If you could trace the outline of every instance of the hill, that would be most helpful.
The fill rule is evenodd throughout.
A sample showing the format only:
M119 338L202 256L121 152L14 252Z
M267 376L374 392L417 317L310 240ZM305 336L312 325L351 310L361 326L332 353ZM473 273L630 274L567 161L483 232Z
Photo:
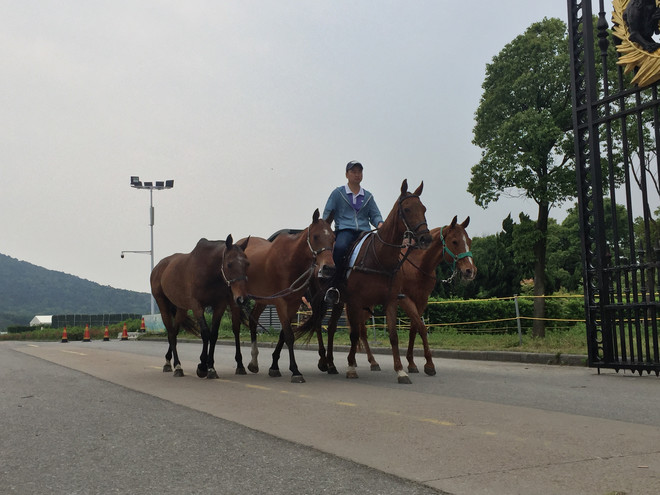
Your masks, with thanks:
M35 315L70 314L133 313L145 314L150 311L150 297L148 293L142 293L109 287L61 272L50 270L0 254L0 329L4 330L7 326L18 325L27 325Z

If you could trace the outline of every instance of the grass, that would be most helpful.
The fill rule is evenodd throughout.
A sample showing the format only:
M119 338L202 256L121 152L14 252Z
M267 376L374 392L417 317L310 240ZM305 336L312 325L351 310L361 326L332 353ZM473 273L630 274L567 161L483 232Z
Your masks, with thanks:
M431 348L440 349L484 351L513 351L538 353L587 355L586 330L582 323L573 327L561 329L546 329L546 338L534 338L528 334L523 334L520 346L518 334L465 333L453 328L435 329L429 333L429 344ZM46 328L28 332L0 335L0 340L61 341L63 330ZM379 328L374 336L373 328L368 328L370 346L390 347L389 339L384 330ZM233 340L230 321L224 317L219 333L219 338L225 340ZM349 335L347 329L340 329L335 336L335 345L350 345ZM67 330L68 341L82 340L84 327L74 327ZM259 333L259 342L277 342L278 336L276 331ZM408 331L402 329L399 333L399 348L407 347ZM91 340L102 340L104 333L104 329L90 329ZM117 325L109 327L109 337L115 340L122 330L122 326ZM245 342L250 340L249 332L242 326L240 339ZM129 322L128 331L133 332L139 328L140 322ZM149 334L140 335L140 338L164 338L165 334ZM179 339L198 339L193 335L181 332ZM416 348L421 348L421 340L418 335L415 344ZM312 339L311 344L315 343L316 339Z

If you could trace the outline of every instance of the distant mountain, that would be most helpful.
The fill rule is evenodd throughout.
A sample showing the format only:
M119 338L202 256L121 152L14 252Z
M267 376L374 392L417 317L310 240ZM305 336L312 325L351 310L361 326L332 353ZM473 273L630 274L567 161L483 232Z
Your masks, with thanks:
M138 313L145 314L150 311L150 294L142 293L104 286L81 278L41 267L0 254L0 330L13 325L28 325L34 315L70 314Z

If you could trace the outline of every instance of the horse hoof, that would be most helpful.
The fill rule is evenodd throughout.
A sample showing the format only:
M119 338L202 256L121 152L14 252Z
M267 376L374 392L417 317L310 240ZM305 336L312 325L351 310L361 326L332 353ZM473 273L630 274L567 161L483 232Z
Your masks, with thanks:
M375 363L376 364L372 364L370 368L371 371L381 371L379 364Z
M408 373L419 373L418 367L416 366L408 366Z
M199 378L203 378L207 377L208 373L208 369L207 369L198 365L196 373Z
M208 370L207 379L218 379L219 377L217 373L214 368L211 368Z
M346 374L346 378L349 379L357 379L358 377L358 376L357 372L353 371L348 371Z
M398 379L398 383L401 384L412 384L412 382L408 376L399 376Z
M270 369L269 372L269 376L272 377L281 377L281 374L279 370L275 369Z
M303 376L301 375L292 375L291 379L291 383L305 383L305 380Z
M176 377L183 377L184 375L183 369L179 368L175 370L173 376Z
M425 367L424 370L425 374L429 376L434 376L436 375L436 371L435 368L429 368Z
M243 367L239 368L237 368L235 374L238 375L245 375L247 374L245 368Z
M163 372L172 372L173 370L171 364L168 363L163 366Z
M326 362L319 361L318 365L318 369L322 372L328 372L328 366Z
M327 372L328 374L333 375L337 375L338 373L338 371L336 367L334 366L329 366Z
M248 366L248 370L253 373L257 373L259 372L259 368L258 365L249 364Z

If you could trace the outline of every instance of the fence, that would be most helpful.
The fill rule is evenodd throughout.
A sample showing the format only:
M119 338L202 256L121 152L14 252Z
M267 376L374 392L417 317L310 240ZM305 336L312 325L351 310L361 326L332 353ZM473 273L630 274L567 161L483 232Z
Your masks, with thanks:
M98 314L94 315L82 314L73 314L53 315L51 326L53 328L58 328L80 326L88 324L92 327L101 327L108 325L116 324L129 319L142 319L142 314L122 314Z
M531 323L534 319L533 314L533 298L543 297L547 300L546 307L546 318L543 318L549 328L564 328L585 322L584 313L584 299L582 295L537 296L517 295L504 298L430 301L424 315L424 320L429 331L450 327L465 333L517 333L522 336L523 330L531 329ZM375 314L367 325L370 333L381 329L385 332L386 326L384 315ZM397 325L399 331L407 331L409 327L409 319L399 310ZM338 330L348 330L347 324L339 323Z

